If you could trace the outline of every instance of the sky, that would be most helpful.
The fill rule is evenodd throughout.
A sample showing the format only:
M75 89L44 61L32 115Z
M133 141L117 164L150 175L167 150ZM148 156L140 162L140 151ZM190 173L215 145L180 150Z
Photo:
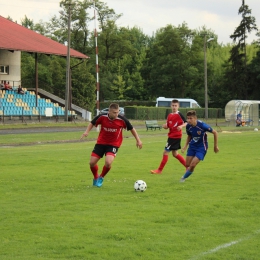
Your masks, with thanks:
M218 37L218 43L228 44L232 42L231 35L239 24L242 18L238 13L238 9L242 4L242 0L162 0L158 1L152 0L104 0L108 7L114 9L117 14L122 14L122 17L118 20L117 25L121 27L132 27L137 26L147 35L152 36L157 30L170 24L174 26L180 25L185 21L190 29L197 29L201 28L205 25L207 29L211 29ZM25 15L36 23L40 21L47 22L55 15L59 15L61 9L59 5L60 0L0 0L0 15L4 17L9 16L20 24ZM256 24L260 29L260 0L244 0L252 11L252 16L256 17ZM257 38L254 31L248 37L247 43L250 43Z

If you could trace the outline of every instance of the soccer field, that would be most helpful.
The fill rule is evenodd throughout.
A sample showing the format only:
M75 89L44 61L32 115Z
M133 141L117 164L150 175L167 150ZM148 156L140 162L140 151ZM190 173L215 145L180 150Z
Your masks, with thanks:
M198 165L193 175L183 183L178 182L185 170L177 160L170 157L162 175L150 175L150 170L158 167L166 140L166 131L147 132L141 129L139 133L143 142L143 150L138 150L135 145L135 139L127 134L110 171L106 177L102 188L92 187L92 176L88 165L89 157L95 142L96 132L89 135L91 141L77 142L44 143L48 140L56 140L79 139L81 132L67 133L31 134L30 137L9 135L0 136L0 156L1 160L0 191L1 224L0 229L0 260L19 259L29 260L42 259L133 260L137 259L202 260L259 260L260 224L259 220L260 212L260 177L258 172L260 164L260 132L248 131L237 133L219 133L219 154L213 154L213 135L209 134L209 150L205 160ZM143 193L134 191L134 182L139 179L144 180L149 188ZM26 145L11 146L19 140L26 140ZM99 164L99 170L103 167L103 159ZM184 134L183 145L186 138Z

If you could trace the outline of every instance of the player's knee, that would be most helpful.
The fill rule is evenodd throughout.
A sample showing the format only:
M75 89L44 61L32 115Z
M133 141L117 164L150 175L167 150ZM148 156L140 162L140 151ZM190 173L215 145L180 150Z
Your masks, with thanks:
M105 165L107 168L111 168L112 164L112 162L108 161L110 162L105 162Z
M168 155L169 153L169 151L164 150L163 155L164 157L164 155Z
M94 167L96 164L97 163L91 162L89 163L90 167Z

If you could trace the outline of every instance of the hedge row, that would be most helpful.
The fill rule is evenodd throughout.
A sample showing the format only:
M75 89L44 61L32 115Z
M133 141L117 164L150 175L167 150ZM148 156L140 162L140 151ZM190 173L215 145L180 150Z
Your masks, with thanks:
M132 106L125 106L124 108L125 112L125 116L129 119L138 120L162 120L166 119L168 114L172 112L170 108L158 107L152 107ZM224 113L223 109L219 108L209 108L208 111L208 118L222 118L224 117ZM196 110L196 111L198 118L205 118L205 109L203 108L195 108L197 109L189 108L179 108L179 111L185 116L188 111L192 110Z

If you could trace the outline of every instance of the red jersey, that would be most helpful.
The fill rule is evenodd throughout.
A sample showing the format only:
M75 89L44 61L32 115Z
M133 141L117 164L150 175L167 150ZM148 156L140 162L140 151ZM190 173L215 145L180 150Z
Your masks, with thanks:
M175 113L170 113L167 118L167 125L169 129L168 136L170 138L178 139L182 137L182 131L178 130L177 127L187 122L183 115L178 111Z
M129 121L124 117L120 115L115 119L111 120L108 116L108 114L101 114L97 116L91 121L92 124L96 126L101 125L101 127L99 135L97 140L97 144L102 144L109 145L117 147L120 147L122 143L123 139L123 135L122 133L123 129L131 130L134 128L133 127Z

